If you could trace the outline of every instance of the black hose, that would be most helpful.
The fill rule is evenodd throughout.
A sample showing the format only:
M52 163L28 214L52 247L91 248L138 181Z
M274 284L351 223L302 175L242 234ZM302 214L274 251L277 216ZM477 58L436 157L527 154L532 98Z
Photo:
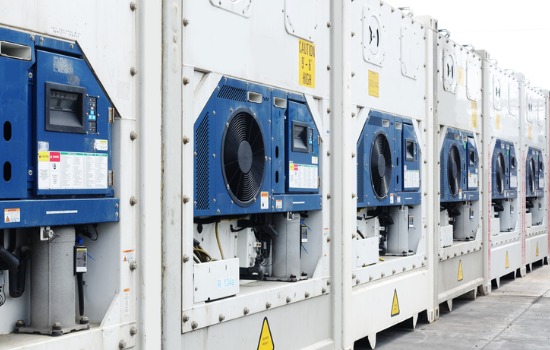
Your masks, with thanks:
M14 269L18 267L20 262L18 258L10 252L4 248L3 244L0 244L0 263L9 269Z
M84 290L83 288L84 284L83 277L83 273L81 272L77 274L77 280L79 299L79 312L80 316L84 316Z
M18 298L22 296L25 291L26 277L26 269L28 258L26 250L22 247L19 262L19 266L15 268L9 270L9 293L12 298Z

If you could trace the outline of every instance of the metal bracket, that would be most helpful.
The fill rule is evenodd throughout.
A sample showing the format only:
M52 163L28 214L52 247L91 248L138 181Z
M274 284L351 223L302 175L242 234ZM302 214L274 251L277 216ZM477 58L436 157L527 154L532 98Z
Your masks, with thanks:
M40 240L43 241L49 241L54 235L54 231L49 227L51 226L47 226L45 227L40 227Z

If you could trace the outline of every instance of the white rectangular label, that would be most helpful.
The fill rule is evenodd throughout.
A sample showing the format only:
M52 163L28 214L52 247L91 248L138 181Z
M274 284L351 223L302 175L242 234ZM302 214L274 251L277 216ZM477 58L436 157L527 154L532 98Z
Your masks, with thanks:
M471 187L478 187L478 174L474 173L468 172L468 186Z
M420 187L420 171L418 170L406 170L405 168L404 187L407 188L416 188Z
M108 151L108 140L99 139L95 139L94 142L94 149L98 151Z
M518 183L517 176L518 175L511 175L510 178L510 186L513 188L517 188Z
M318 189L318 166L316 165L301 164L290 162L289 165L289 187L293 188Z
M544 178L540 178L539 181L539 188L542 188L540 189L544 188L545 184L544 183Z
M269 209L269 193L267 192L261 192L261 209Z
M55 152L57 151L40 151L38 154L38 188L42 190L55 189L102 189L108 187L108 155L99 153Z

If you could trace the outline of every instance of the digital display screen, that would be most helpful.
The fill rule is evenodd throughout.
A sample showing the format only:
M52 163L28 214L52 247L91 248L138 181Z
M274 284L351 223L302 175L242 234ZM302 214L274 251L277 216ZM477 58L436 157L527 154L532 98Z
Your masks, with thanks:
M85 100L86 90L81 87L51 83L46 83L46 103L45 124L46 130L51 131L78 133L86 133L85 122Z

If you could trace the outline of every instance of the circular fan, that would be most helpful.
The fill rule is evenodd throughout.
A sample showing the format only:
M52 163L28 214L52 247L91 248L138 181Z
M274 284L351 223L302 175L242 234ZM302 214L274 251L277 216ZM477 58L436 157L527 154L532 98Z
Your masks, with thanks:
M382 199L386 197L389 191L389 187L392 173L392 163L390 146L388 142L387 137L383 134L378 134L374 140L371 148L370 163L370 172L373 188L376 196L380 199Z
M461 175L461 166L460 155L458 149L455 145L452 145L450 149L449 154L447 165L447 169L449 189L452 196L457 196L459 191L459 187Z
M496 176L496 181L497 191L500 195L504 193L504 189L505 167L505 162L504 157L502 153L499 153L497 159L496 170L495 168Z
M264 177L265 167L265 153L263 136L259 124L251 114L244 111L237 111L227 125L224 136L222 146L222 159L223 173L226 186L235 202L241 206L245 207L252 204L260 189Z
M533 158L532 157L529 161L527 172L527 179L530 193L534 193L535 191L535 163Z

